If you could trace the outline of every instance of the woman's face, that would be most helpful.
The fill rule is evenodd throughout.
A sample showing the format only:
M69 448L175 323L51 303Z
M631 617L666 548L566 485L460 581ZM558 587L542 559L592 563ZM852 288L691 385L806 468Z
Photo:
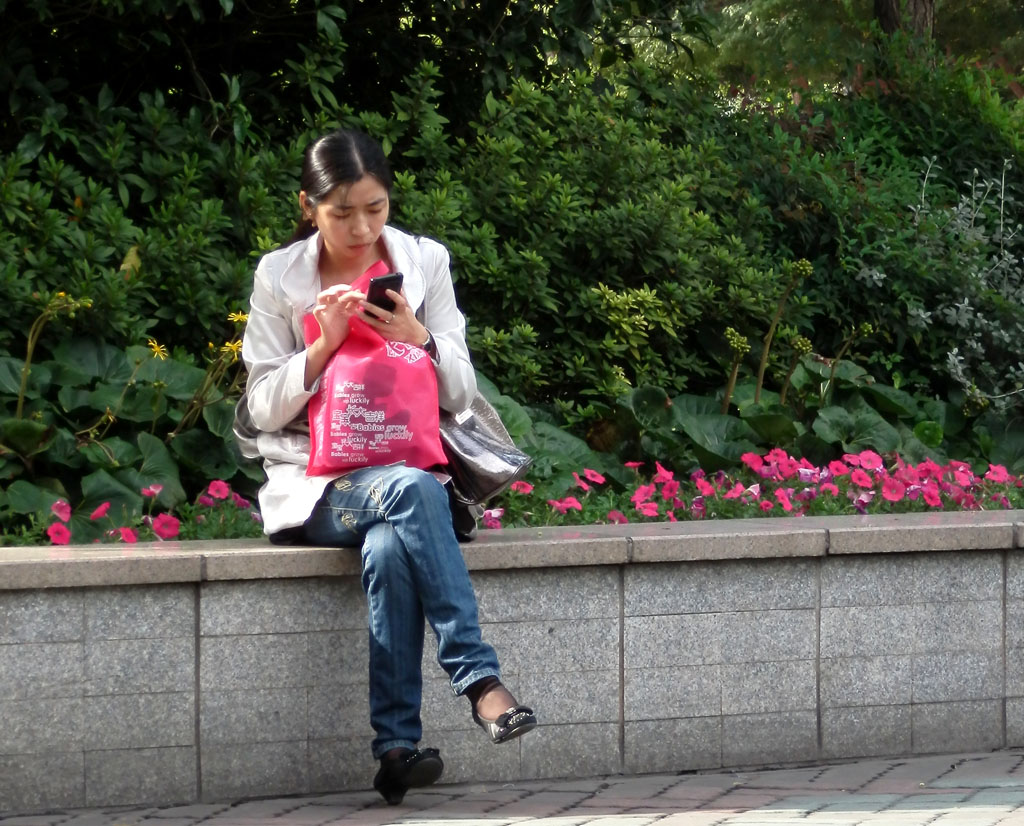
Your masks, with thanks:
M367 175L352 184L336 187L313 211L313 222L321 233L325 249L332 260L337 264L357 264L368 258L376 256L376 244L389 217L389 200L387 190L376 178ZM300 198L303 208L307 208L305 192L301 192Z

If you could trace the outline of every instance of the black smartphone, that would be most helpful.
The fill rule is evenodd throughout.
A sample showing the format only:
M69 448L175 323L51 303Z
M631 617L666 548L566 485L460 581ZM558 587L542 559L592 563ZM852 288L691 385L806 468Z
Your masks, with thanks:
M395 302L386 295L386 290L390 289L397 292L401 291L404 278L403 273L397 272L371 278L367 293L368 302L389 312L395 309Z

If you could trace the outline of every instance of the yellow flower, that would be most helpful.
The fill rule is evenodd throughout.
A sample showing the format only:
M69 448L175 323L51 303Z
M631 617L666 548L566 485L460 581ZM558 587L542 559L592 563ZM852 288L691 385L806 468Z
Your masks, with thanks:
M226 343L220 348L220 352L224 354L230 354L232 357L232 363L238 360L242 344L241 339L236 339Z
M165 346L160 344L154 338L149 338L147 343L153 354L153 358L158 358L165 361L168 357L168 352Z
M248 318L248 314L241 312L233 312L228 315L228 320L234 322L243 324L247 322Z

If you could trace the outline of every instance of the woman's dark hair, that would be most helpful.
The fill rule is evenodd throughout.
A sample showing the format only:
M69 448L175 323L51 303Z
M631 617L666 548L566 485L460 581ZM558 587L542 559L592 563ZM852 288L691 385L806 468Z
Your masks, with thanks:
M367 134L353 130L339 129L316 140L306 148L300 182L301 190L305 192L308 205L313 209L338 186L355 183L367 175L376 179L390 195L393 180L391 170L381 145ZM309 237L314 231L312 220L304 215L300 220L289 243Z

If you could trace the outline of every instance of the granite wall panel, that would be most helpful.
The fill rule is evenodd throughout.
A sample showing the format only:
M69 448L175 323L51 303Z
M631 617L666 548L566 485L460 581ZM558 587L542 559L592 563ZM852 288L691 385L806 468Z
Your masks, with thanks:
M671 771L1024 745L1024 563L1015 552L979 550L786 558L705 560L473 571L484 638L496 647L509 688L538 711L543 725L528 737L496 748L471 720L467 700L455 696L436 660L436 639L427 628L424 647L424 744L443 749L448 783ZM357 577L343 576L0 592L0 811L171 803L369 787L376 767L370 755L366 605Z

